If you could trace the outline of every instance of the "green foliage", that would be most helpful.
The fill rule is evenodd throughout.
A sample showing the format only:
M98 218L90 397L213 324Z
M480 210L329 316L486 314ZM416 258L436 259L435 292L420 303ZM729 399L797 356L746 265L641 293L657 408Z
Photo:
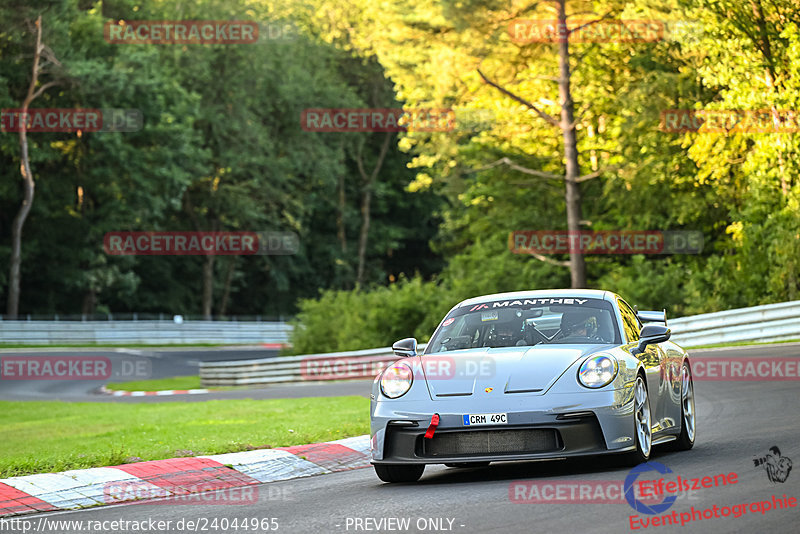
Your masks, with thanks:
M763 2L657 0L626 2L567 2L569 12L592 11L617 18L658 20L677 30L656 43L572 43L572 89L577 108L583 111L577 127L581 172L609 169L582 186L587 230L700 230L705 238L703 254L666 256L591 256L587 261L590 286L616 291L643 308L666 308L671 317L794 299L800 294L800 198L799 135L746 133L681 135L659 131L660 112L670 109L796 109L800 108L798 5L792 1ZM543 43L510 43L506 23L520 12L530 19L552 19L551 3L443 2L424 0L371 7L354 0L375 24L356 17L347 20L360 37L351 38L361 50L376 54L410 106L454 107L457 118L483 116L485 120L466 124L449 134L406 133L400 146L415 156L411 164L419 170L412 191L434 190L448 199L435 247L449 258L445 269L427 289L447 306L474 295L510 290L567 287L569 280L565 267L511 254L505 242L510 231L564 229L563 185L544 178L527 176L504 166L486 166L506 156L526 168L557 174L563 173L561 135L528 109L480 81L477 69L547 112L554 113L555 45ZM402 313L394 319L407 325L399 335L365 321L357 327L347 348L383 346L422 329L424 339L433 331L429 322L404 321ZM348 306L364 306L383 291L352 296ZM301 322L312 321L319 310L306 300L302 305ZM298 330L297 339L311 348L314 331ZM332 337L325 350L345 349ZM378 33L374 27L393 27L391 35ZM375 333L358 332L358 328L374 328ZM431 309L437 321L443 311Z
M156 0L92 4L77 0L55 0L0 8L0 108L17 108L27 90L33 42L29 24L42 13L45 43L60 61L61 83L40 95L32 107L136 108L143 116L144 128L132 133L29 133L32 170L37 183L35 203L24 230L21 313L158 312L200 314L205 261L211 262L212 313L276 316L294 312L296 299L315 295L320 287L353 287L355 278L353 254L360 225L360 181L356 178L355 147L361 145L367 165L379 150L379 135L303 132L299 120L302 110L313 107L365 107L372 93L384 94L383 108L398 105L380 64L366 62L300 31L274 40L268 28L285 25L292 13L280 19L272 6L242 1L221 3L210 0L182 6ZM366 282L373 283L415 268L430 276L440 265L426 245L436 230L435 208L440 202L433 194L413 195L403 189L414 174L405 167L408 157L392 145L374 192L372 229L367 254ZM296 256L204 257L111 257L102 250L103 236L111 230L291 231L299 235L302 248ZM118 19L153 20L196 19L256 20L262 24L262 40L254 45L151 45L109 44L102 36L105 22ZM18 137L4 131L0 137L0 298L5 292L11 223L20 203ZM348 248L337 241L335 221L341 209ZM427 266L407 264L405 250L419 251ZM338 205L338 182L344 182L345 202ZM411 217L414 212L428 212L425 217Z
M402 280L387 287L379 287L369 291L349 291L333 290L325 291L316 299L308 299L301 302L301 311L294 320L295 329L292 335L292 352L296 354L320 353L373 347L386 346L403 337L417 336L420 341L426 341L440 318L452 305L442 298L435 282L424 282L419 276Z
M510 253L507 238L512 231L565 229L563 139L558 131L527 107L483 81L478 71L550 114L559 113L555 43L518 43L507 32L511 18L553 19L552 2L308 0L204 0L188 4L151 0L93 4L82 0L49 0L0 6L0 108L17 108L27 88L33 35L27 23L42 13L46 43L60 60L60 84L41 94L36 107L139 108L145 118L143 130L133 133L31 134L31 160L37 183L36 200L24 231L21 312L140 311L198 314L203 306L204 275L210 278L213 313L279 315L299 311L294 351L304 353L384 346L411 334L425 341L448 308L464 298L498 291L566 287L570 281L563 255L542 259ZM589 285L617 291L641 307L665 307L675 316L800 298L800 136L789 133L667 133L657 128L664 109L800 110L800 8L795 0L741 2L734 0L568 0L568 12L664 21L671 30L656 42L571 43L572 90L575 103L580 173L597 175L582 182L584 228L594 230L690 230L704 233L702 254L665 256L592 256L586 259ZM313 107L453 108L457 117L452 132L406 132L395 137L373 189L365 284L354 291L364 183L357 164L374 165L385 134L304 132L298 120L302 110ZM243 230L288 230L300 235L301 251L295 256L218 257L109 257L101 248L103 234L115 230ZM203 18L256 20L262 23L263 40L255 45L111 45L101 37L104 23L121 18L157 20ZM0 132L0 266L8 264L10 224L20 203L18 139ZM271 40L267 27L291 22L293 35ZM526 174L498 162L504 158L545 175ZM6 288L6 269L0 269L0 288Z
M478 243L465 253L453 258L440 276L430 281L424 281L419 275L408 279L403 278L387 287L379 287L366 291L323 291L318 298L300 301L300 311L293 322L295 328L291 336L292 353L299 354L342 351L389 346L396 340L407 337L416 337L420 343L427 341L440 321L452 306L464 299L489 293L527 289L544 289L562 287L568 283L568 274L559 267L551 266L555 273L545 274L538 268L537 261L527 257L504 254L507 249L507 240L504 238ZM486 261L486 256L493 256L494 260Z

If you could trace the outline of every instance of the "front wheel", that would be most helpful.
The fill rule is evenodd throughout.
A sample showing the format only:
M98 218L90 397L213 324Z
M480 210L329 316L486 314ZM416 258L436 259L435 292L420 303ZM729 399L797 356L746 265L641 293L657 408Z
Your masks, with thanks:
M634 392L634 428L635 450L627 454L624 461L628 465L634 466L648 461L650 456L652 443L652 436L651 417L649 399L646 385L643 377L639 375L636 380Z
M400 464L374 464L373 466L378 477L385 482L392 483L415 482L421 477L425 468L425 464L414 464L410 465Z

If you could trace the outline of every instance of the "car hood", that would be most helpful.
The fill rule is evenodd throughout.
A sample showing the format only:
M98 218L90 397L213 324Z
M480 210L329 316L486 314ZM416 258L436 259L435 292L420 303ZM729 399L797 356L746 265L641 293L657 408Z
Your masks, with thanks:
M528 347L487 348L464 350L422 355L423 370L432 400L447 400L453 398L470 396L487 388L492 388L510 395L543 395L566 370L578 360L598 351L610 348L610 344L600 345L551 345ZM436 372L444 366L452 363L454 371L448 372ZM426 358L439 362L438 365L425 365Z

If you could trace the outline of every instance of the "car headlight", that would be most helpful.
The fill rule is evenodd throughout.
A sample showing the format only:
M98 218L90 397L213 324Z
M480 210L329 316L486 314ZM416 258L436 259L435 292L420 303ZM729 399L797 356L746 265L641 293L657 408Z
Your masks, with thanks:
M411 368L404 363L396 363L387 368L381 375L380 385L382 393L389 398L397 398L405 394L411 387L413 380L413 373Z
M616 376L618 369L618 364L616 359L610 355L600 354L602 355L595 355L585 360L581 366L578 375L580 381L583 386L590 388L599 388L608 385Z

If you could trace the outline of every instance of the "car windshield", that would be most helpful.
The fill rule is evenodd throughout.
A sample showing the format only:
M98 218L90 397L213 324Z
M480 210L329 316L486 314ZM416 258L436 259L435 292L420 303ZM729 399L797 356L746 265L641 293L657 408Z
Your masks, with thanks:
M429 343L425 353L431 353L485 347L489 348L532 346L543 344L596 344L600 343L619 344L620 338L611 303L601 299L579 298L534 298L530 299L498 300L455 309L444 319Z

